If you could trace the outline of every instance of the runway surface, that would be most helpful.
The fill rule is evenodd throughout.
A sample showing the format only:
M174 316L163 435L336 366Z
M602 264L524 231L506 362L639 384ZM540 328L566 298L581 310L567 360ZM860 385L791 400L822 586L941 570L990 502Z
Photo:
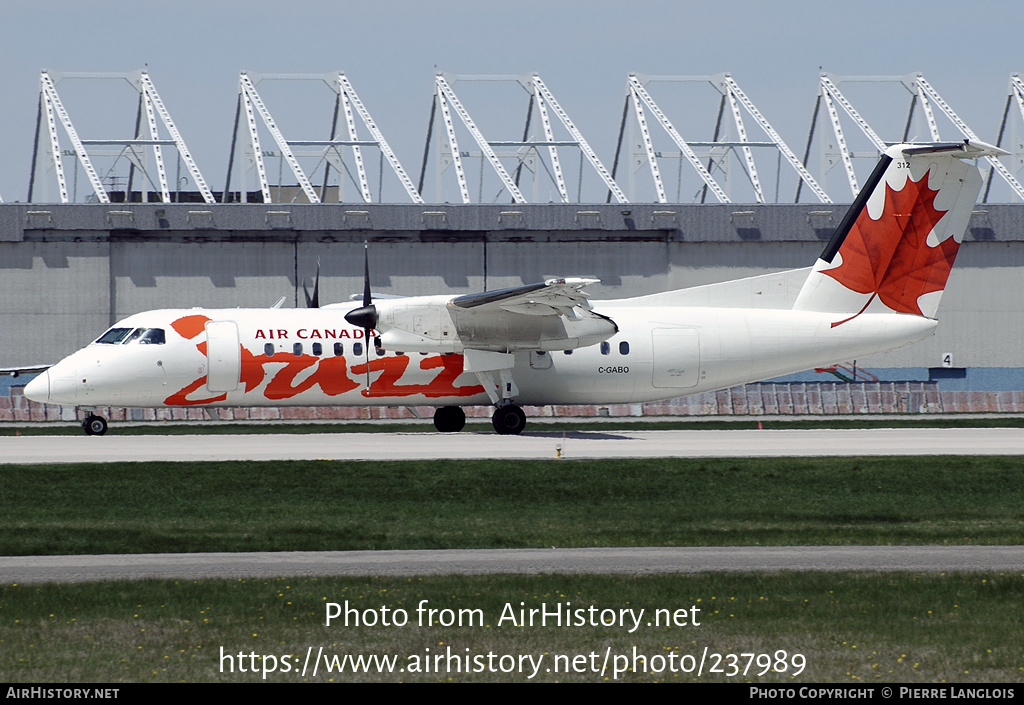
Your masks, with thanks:
M452 550L247 553L151 554L132 555L0 557L0 583L77 582L155 578L180 579L225 578L268 578L307 576L382 576L510 574L635 574L770 571L872 571L950 572L963 571L1024 572L1024 546L813 546L805 547L733 547Z
M565 459L676 457L748 457L902 455L1024 455L1024 428L982 428L960 429L923 428L917 429L699 430L645 431L528 432L520 436L504 436L488 433L349 433L311 434L118 436L115 430L103 437L73 436L21 436L0 438L0 464L86 462L325 459L344 460L475 459L555 459L560 451Z

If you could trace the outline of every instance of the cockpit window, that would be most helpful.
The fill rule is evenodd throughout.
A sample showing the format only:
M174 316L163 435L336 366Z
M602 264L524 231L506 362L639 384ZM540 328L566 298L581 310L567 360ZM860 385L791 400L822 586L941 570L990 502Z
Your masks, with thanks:
M102 335L96 342L104 344L127 344L135 342L142 344L165 344L165 330L157 328L112 328Z
M165 333L163 329L155 328L150 328L148 329L140 329L142 332L138 342L141 344L165 344Z
M134 329L128 328L112 328L95 341L102 344L117 344L124 340L132 331Z

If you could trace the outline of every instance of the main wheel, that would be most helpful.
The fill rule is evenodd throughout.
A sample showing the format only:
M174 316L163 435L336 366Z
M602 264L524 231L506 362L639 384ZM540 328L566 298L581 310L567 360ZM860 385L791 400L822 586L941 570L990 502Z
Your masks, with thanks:
M520 407L513 404L496 408L492 418L492 424L496 432L502 435L518 435L524 430L526 423L526 415Z
M106 420L101 416L90 414L85 419L82 424L83 429L87 435L93 435L100 436L106 433L108 425Z
M438 407L434 412L433 421L437 431L446 433L462 431L465 425L466 417L464 411L458 406Z

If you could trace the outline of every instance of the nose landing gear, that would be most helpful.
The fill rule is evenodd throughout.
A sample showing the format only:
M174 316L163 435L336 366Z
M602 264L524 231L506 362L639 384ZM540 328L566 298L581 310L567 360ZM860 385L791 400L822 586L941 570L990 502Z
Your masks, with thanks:
M93 414L89 414L82 423L82 428L87 435L93 435L100 436L106 433L108 426L107 422L103 417Z

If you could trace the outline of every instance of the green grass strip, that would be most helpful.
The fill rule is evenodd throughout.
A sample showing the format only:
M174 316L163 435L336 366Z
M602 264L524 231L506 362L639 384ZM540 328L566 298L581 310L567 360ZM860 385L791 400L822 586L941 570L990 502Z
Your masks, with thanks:
M65 585L0 585L0 680L7 682L238 682L263 680L262 669L288 662L289 672L269 672L266 682L337 681L480 681L527 682L529 673L465 672L474 662L444 660L424 672L424 657L452 654L462 658L486 655L543 658L534 681L612 681L614 672L594 673L606 656L632 658L634 652L649 659L616 677L625 682L673 681L779 683L795 686L811 683L1018 683L1024 679L1024 652L1019 617L1024 582L1021 574L869 574L781 573L765 575L505 576L340 579L286 578L270 580L150 581ZM632 633L620 626L517 625L500 619L506 609L538 609L567 603L576 608L645 610L642 625ZM325 672L300 674L309 647L330 657L395 656L395 672ZM345 626L343 619L325 625L327 603L346 603L362 615L407 613L405 626ZM656 609L695 615L699 625L646 626ZM443 626L439 611L432 623L420 624L416 607L423 605L465 615L463 625ZM773 666L783 650L788 672L763 671L742 654L770 655ZM699 660L706 649L709 654L702 675L682 671L687 655ZM557 663L578 665L567 672L546 672ZM806 664L801 674L793 676L795 654Z
M374 462L338 461L136 463L5 466L0 475L0 555L169 552L626 546L933 544L1024 544L1024 485L1020 460L1012 457L874 457L868 458L663 459L582 461L501 461L497 460Z

